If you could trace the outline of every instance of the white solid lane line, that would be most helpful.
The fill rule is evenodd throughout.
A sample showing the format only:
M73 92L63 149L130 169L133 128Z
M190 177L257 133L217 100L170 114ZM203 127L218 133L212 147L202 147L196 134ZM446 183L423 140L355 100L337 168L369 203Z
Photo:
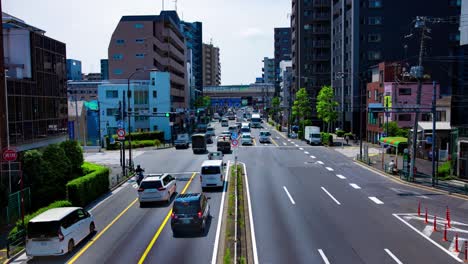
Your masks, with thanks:
M341 179L346 179L346 177L340 174L337 174L336 176Z
M330 167L326 167L327 170L330 171L334 171L334 169Z
M375 197L368 197L368 198L377 204L384 204L384 202L383 202L377 198Z
M249 219L251 231L251 238L254 258L253 262L254 264L258 264L259 263L258 258L257 248L255 232L253 220L252 207L250 196L248 177L245 163L242 163L244 169L244 173L245 185L247 192L247 198L249 215Z
M305 150L302 148L302 147L298 149L300 150Z
M215 240L213 253L212 255L212 259L211 264L215 264L217 260L217 256L219 244L220 235L222 220L221 222L223 212L224 202L228 182L229 178L229 170L228 172L225 179L222 196L221 201L220 209L218 217L218 224L217 224ZM228 170L230 165L230 160L228 160L227 165Z
M350 187L351 186L355 189L361 189L361 187L356 184L352 183L350 183Z
M324 253L322 249L318 249L318 251L322 258L325 264L330 264L330 263L328 259Z
M341 205L341 203L332 195L323 187L320 188L333 199L335 203L338 203L336 204Z
M304 153L307 155L310 153L306 151Z
M386 249L384 249L387 254L397 263L399 264L403 264L390 250L385 248Z
M295 205L295 202L285 186L283 186L283 188L290 200L293 205Z
M325 164L321 161L317 161L317 163L322 165Z
M312 155L311 154L310 158L315 159L316 157Z

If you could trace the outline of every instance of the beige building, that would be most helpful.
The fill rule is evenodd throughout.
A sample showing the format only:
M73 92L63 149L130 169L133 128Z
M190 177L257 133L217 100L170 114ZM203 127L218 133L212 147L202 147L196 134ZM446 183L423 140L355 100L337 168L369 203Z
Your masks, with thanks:
M220 53L219 48L215 47L211 44L203 44L203 49L202 53L203 59L203 86L219 86L221 83L221 74Z
M187 108L189 96L187 84L186 53L186 47L184 37L180 30L180 19L175 11L162 11L160 15L138 16L123 16L112 35L108 50L109 66L109 79L126 79L137 71L143 71L132 76L133 80L149 79L149 70L154 69L170 73L171 96L172 100L172 108Z

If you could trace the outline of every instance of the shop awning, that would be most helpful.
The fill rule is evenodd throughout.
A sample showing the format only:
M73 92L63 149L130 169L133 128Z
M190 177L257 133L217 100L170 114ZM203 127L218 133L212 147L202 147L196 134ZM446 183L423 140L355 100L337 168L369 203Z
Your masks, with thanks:
M386 144L397 147L398 145L402 143L407 144L408 140L407 138L401 137L386 137L384 138L380 138L379 142Z

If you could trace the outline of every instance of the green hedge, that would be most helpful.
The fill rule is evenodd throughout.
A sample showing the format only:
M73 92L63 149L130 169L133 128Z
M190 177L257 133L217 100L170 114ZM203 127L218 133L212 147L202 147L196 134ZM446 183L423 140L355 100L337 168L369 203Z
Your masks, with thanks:
M333 145L333 135L329 133L323 132L321 132L321 140L322 144L327 145Z
M132 147L136 148L140 147L155 146L159 146L163 141L164 143L164 132L162 131L154 131L152 132L137 132L131 133L132 143ZM120 149L120 144L118 140L116 135L111 136L114 138L115 142L114 144L110 144L110 140L108 136L107 135L105 139L106 141L106 149L109 150L116 150ZM149 141L153 141L155 143L151 144L150 145ZM128 142L126 140L126 147L128 146ZM140 142L143 141L145 142Z
M50 209L64 207L68 207L72 206L72 202L65 200L60 200L52 203L46 207L41 208L31 214L25 215L24 220L25 227L24 225L23 227L22 221L21 219L17 221L15 226L10 232L8 236L8 240L11 242L18 240L24 233L20 232L26 229L25 228L30 220L42 213Z
M354 139L354 135L350 132L348 132L343 135L349 138L347 139Z
M109 169L106 167L86 162L82 166L84 171L89 172L86 175L75 179L71 181L66 184L67 198L76 206L85 206L107 192L108 192L109 188Z
M164 132L162 131L155 131L151 132L139 132L131 133L132 141L151 140L159 140L160 142L164 141Z
M157 140L139 140L133 141L132 139L132 148L140 148L144 147L159 146L161 145L161 143L160 141L156 139ZM127 140L125 143L125 147L128 148L129 144L129 143Z
M442 178L446 177L450 175L450 171L451 167L450 166L450 162L446 162L444 163L438 167L438 177Z
M336 133L337 137L343 137L345 135L345 131L341 130L337 130Z

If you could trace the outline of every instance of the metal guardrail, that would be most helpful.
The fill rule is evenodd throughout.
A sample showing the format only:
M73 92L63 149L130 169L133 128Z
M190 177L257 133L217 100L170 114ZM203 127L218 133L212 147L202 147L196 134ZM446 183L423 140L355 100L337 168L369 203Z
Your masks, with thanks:
M21 230L17 232L14 238L12 238L13 240L10 238L7 239L7 258L10 258L17 253L23 249L25 244L26 235L26 231L25 230Z

